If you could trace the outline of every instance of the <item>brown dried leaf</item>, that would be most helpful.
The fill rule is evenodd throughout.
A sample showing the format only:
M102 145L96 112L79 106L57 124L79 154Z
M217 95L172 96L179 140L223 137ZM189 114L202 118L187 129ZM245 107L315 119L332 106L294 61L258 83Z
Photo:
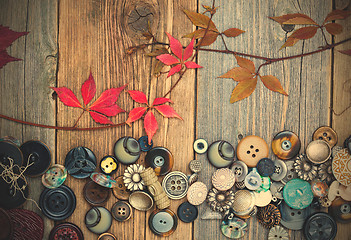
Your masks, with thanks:
M343 30L343 29L342 25L341 25L337 23L328 23L323 26L326 28L327 32L331 34L331 35L335 35L340 34Z
M296 13L292 14L288 14L276 17L268 17L271 19L281 24L290 24L286 22L292 19L297 19L293 21L300 22L304 19L304 21L309 22L310 23L289 23L292 24L313 24L317 25L310 17L304 14L298 13Z
M318 27L312 26L307 26L309 27L304 27L296 30L289 36L292 38L296 38L301 40L305 40L311 38L316 34Z
M192 39L193 38L198 39L203 37L206 30L207 29L197 29L199 30L195 30L195 31L184 36L182 37L184 38L188 38ZM209 29L206 35L208 34L212 35L211 34L219 36L218 35L218 33L210 30Z
M235 87L233 91L230 99L230 103L233 103L241 100L251 95L253 91L254 91L257 84L257 77L250 79L238 83L236 87Z
M348 50L338 50L340 53L351 56L351 49L346 49Z
M144 39L149 40L150 40L154 37L153 36L150 32L143 32L142 34Z
M156 77L159 77L161 74L161 72L163 68L163 67L166 65L161 62L162 61L157 60L154 67L153 71L153 75Z
M351 12L351 11L339 10L333 10L332 12L328 14L324 21L324 23L335 20L341 20L345 19L350 16Z
M201 42L201 46L208 46L212 44L214 42L215 42L219 34L219 33L211 31L208 31L202 41L200 40ZM200 42L198 42L197 47L198 45Z
M279 81L277 77L270 75L266 75L268 76L260 76L261 80L266 87L272 91L278 92L284 95L288 96L288 95L284 90Z
M245 31L242 30L237 28L231 28L226 30L222 33L227 37L235 37L245 32Z
M158 48L155 49L155 50L151 52L146 54L146 55L150 57L154 57L164 54L169 54L168 50L166 49L168 48L162 47Z
M285 43L283 44L279 50L280 50L286 47L290 47L295 45L299 40L300 39L289 37Z
M288 20L284 22L283 23L283 24L287 24L302 25L310 24L313 25L319 25L316 22L307 16L303 17L296 17Z
M241 82L254 77L254 76L248 69L240 67L236 67L230 70L226 73L218 77L219 78L231 78L235 81Z
M239 66L245 68L251 72L251 73L255 73L255 67L254 63L250 60L239 56L235 55L235 57Z
M195 26L201 27L206 29L209 23L209 30L211 30L217 32L219 32L218 31L215 25L212 20L210 22L210 18L207 16L202 14L187 10L183 10L184 12L191 21Z

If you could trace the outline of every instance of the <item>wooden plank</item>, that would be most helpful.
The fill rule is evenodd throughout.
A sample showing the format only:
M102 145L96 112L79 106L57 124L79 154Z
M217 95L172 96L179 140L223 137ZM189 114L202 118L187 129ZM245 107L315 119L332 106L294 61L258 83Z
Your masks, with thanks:
M238 142L237 134L248 135L257 135L265 139L269 146L274 135L281 130L292 130L298 134L302 142L301 152L310 140L314 130L321 125L328 124L329 84L329 53L324 53L280 63L276 63L262 69L260 75L274 75L280 80L285 90L289 93L289 98L265 89L264 84L258 83L255 91L249 98L233 104L228 103L231 93L236 84L231 79L220 79L216 78L236 66L233 56L202 52L199 56L199 64L205 67L198 74L197 118L196 137L201 137L207 139L209 143L221 139L229 141L235 148ZM309 15L318 22L322 22L324 18L331 8L329 1L308 2L294 1L216 1L216 5L220 6L213 20L221 31L231 27L237 27L247 32L234 39L228 39L227 44L230 49L242 52L271 57L279 57L298 54L316 49L321 45L324 45L322 36L318 33L315 38L297 44L292 48L280 51L278 50L285 40L285 33L278 24L267 18L269 16L279 16L287 13L300 12ZM219 228L220 220L202 220L198 219L195 223L195 239L225 239ZM267 237L268 231L261 226L254 217L248 220L249 229L245 239L259 239ZM199 177L207 186L211 188L210 180L215 168L210 166L205 156L197 156L204 162L204 168ZM302 235L300 231L289 231L290 239L301 239ZM218 49L223 49L222 41L218 40L212 47ZM199 8L202 4L209 5L211 1L199 1ZM257 67L263 61L253 60ZM205 205L200 206L200 213L204 211ZM274 159L273 152L269 156Z

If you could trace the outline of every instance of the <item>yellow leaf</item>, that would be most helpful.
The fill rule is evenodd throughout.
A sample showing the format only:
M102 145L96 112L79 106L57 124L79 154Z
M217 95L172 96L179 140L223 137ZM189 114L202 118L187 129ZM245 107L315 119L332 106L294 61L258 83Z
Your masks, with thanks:
M260 76L261 80L266 87L272 91L278 92L284 95L288 96L288 95L284 90L279 81L277 77L270 75L266 75L268 76Z
M211 19L207 16L202 14L187 10L183 10L184 12L191 21L195 26L201 27L206 29L209 23L209 30L211 30L217 32L219 32L218 31L215 25Z
M239 66L245 68L251 72L251 73L255 73L255 67L254 63L250 60L239 56L235 55L235 57Z
M336 35L341 33L343 29L342 25L341 25L337 23L328 23L324 26L328 32L329 33L333 35Z
M245 68L240 67L236 67L230 70L226 73L218 77L221 78L231 78L235 81L237 81L239 82L247 80L254 77L254 76L250 71Z
M236 87L235 87L233 91L230 99L230 103L233 103L241 100L251 95L254 90L255 90L257 82L257 77L250 79L238 83Z

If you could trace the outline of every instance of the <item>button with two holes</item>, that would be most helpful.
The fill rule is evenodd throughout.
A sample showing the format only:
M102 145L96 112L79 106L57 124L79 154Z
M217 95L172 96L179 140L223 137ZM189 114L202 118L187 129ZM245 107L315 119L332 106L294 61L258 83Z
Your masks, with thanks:
M186 223L188 223L192 222L196 219L198 215L198 211L197 207L193 205L188 202L185 202L180 205L179 206L177 210L178 218L182 221Z
M128 203L124 201L118 201L112 206L111 211L112 215L114 219L121 222L126 221L131 218L132 213L132 209L129 203Z
M272 143L272 149L274 154L279 158L284 160L288 160L291 159L296 156L299 152L301 147L301 143L299 137L293 132L285 130L285 131L280 132L274 136Z
M116 185L112 190L115 197L121 200L128 200L131 193L128 191L125 185L123 180L123 176L119 176L115 179L116 181Z
M343 223L350 223L351 221L351 201L345 201L344 199L340 198L336 198L332 203L330 207L328 212L333 216L336 221Z
M151 214L148 221L151 231L155 234L163 237L171 235L176 229L177 227L178 222L177 217L175 213L169 209L165 209L161 210L154 210Z
M247 136L240 141L237 147L237 158L242 161L249 167L256 167L257 164L259 160L263 158L267 158L269 153L269 149L267 143L261 138L257 136L252 135L248 136Z
M165 175L170 172L173 166L174 161L172 153L166 148L162 147L155 147L149 151L145 157L145 163L146 167L152 167L155 171L156 175L159 176Z
M179 171L175 171L168 173L164 178L162 182L162 186L166 193L169 198L174 199L180 199L184 197L187 193L189 187L188 180L187 176L183 173Z
M143 136L139 138L138 141L140 145L141 151L146 152L152 149L153 145L153 143L152 139L149 145L148 138L147 136Z

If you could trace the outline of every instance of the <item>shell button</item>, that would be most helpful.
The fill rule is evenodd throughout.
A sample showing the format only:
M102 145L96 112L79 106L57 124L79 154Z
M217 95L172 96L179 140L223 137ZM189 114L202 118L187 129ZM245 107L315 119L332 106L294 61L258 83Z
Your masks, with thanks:
M173 166L174 160L173 156L169 150L163 147L155 147L148 152L145 158L145 161L146 167L152 167L155 171L156 175L159 176L165 175L170 172Z
M222 222L221 223L220 227L223 235L231 239L237 239L241 238L245 236L248 230L248 227L246 222L241 219L234 216L234 213L229 211L224 217Z
M202 182L194 182L189 188L187 195L188 202L193 205L199 205L203 203L206 199L208 191L207 186Z
M313 199L313 194L311 189L311 185L308 182L301 179L291 179L285 186L283 190L283 196L285 201L291 208L298 209L303 209L307 207L312 203Z
M154 234L164 237L170 235L176 230L178 222L176 214L169 209L166 209L162 210L156 210L151 213L148 223L151 230Z
M112 215L114 219L121 222L126 221L129 219L130 219L132 213L132 209L129 203L122 201L118 201L112 206L111 211Z
M237 147L237 158L242 161L249 167L256 167L257 164L259 160L263 158L267 158L269 153L269 149L267 143L261 138L257 136L251 135L242 139L239 143Z
M206 152L208 148L208 144L206 140L204 139L198 138L200 139L195 140L193 146L195 152L199 154L203 154L206 153Z
M315 130L315 131L313 134L312 139L315 140L323 140L329 144L331 146L329 147L334 147L336 144L338 140L338 138L337 134L333 128L326 126L322 126Z
M207 152L207 157L210 163L217 168L228 167L234 160L235 152L233 147L229 142L221 140L222 141L216 141L211 144Z
M135 163L139 158L141 153L141 147L138 141L135 139L131 137L123 137L119 139L118 139L114 147L114 153L118 161L122 163L123 164L127 165Z
M273 181L280 181L284 179L287 174L287 168L286 163L281 160L277 159L278 160L273 161L274 165L274 170L272 175L270 176Z
M153 143L152 139L150 144L149 145L148 138L147 136L143 136L139 138L138 141L140 145L141 151L146 152L150 150L151 150L151 148L153 147Z
M322 140L315 140L311 142L310 142L306 148L306 155L307 157L312 163L317 164L321 164L327 161L331 156L331 149L328 143Z
M250 190L255 190L259 188L262 184L262 181L261 177L258 173L256 169L257 168L253 168L251 172L245 177L245 186Z
M332 240L335 238L337 231L337 227L336 223L333 218L328 215L327 213L321 212L317 212L308 217L304 225L303 233L307 240L323 239L328 240Z
M233 186L235 182L235 176L233 172L230 169L226 168L222 168L215 171L212 176L212 185L217 189L221 191L225 191L233 187Z
M246 164L242 161L235 161L232 166L231 169L233 172L235 176L235 180L236 182L240 182L244 181L246 176L247 176L248 172L248 168Z
M122 200L128 200L130 195L130 193L127 189L123 181L123 176L119 176L114 180L116 181L116 185L112 190L113 193L116 198Z
M102 173L93 172L90 177L94 182L103 187L110 188L112 188L116 186L116 181L109 176L106 175Z
M274 154L279 158L284 160L288 160L291 159L296 156L299 152L301 147L301 143L299 138L294 132L288 131L282 131L275 135L272 142L272 149Z
M118 168L118 163L117 159L113 156L106 156L102 158L100 162L100 167L101 171L105 174L110 175L116 172Z
M52 167L48 169L46 173L42 175L42 182L45 187L50 188L56 188L62 185L65 180L66 180L67 176L67 171L65 167L61 165L57 164L56 164L52 166Z
M198 214L198 210L196 206L192 205L188 202L185 202L180 205L179 206L177 210L178 218L182 221L186 223L188 223L192 222L197 218Z
M101 234L109 230L112 224L112 218L111 214L106 208L102 207L93 207L86 213L85 218L85 224L88 229L92 232L96 234Z
M66 222L67 223L62 223L55 226L51 231L49 236L49 240L66 239L84 240L84 237L82 232L80 228L76 225L72 223Z
M347 186L351 185L351 156L346 148L343 149L337 152L333 159L332 164L332 170L335 177L337 181L341 183L342 185Z
M258 163L256 167L258 172L262 177L266 177L271 176L274 172L275 168L275 164L274 163L271 159L267 158L262 158Z
M108 199L110 195L110 192L108 188L103 187L99 185L93 181L90 181L86 183L83 190L83 195L86 201L90 204L95 206L100 205L106 202Z
M172 199L180 199L184 197L187 193L189 186L187 176L183 173L178 171L175 171L168 173L164 178L162 182L162 186L167 196Z
M91 173L93 173L96 167L97 163L96 158L93 152L89 149L85 147L77 147L70 150L66 156L64 165L70 175L76 178L80 179L89 177Z

